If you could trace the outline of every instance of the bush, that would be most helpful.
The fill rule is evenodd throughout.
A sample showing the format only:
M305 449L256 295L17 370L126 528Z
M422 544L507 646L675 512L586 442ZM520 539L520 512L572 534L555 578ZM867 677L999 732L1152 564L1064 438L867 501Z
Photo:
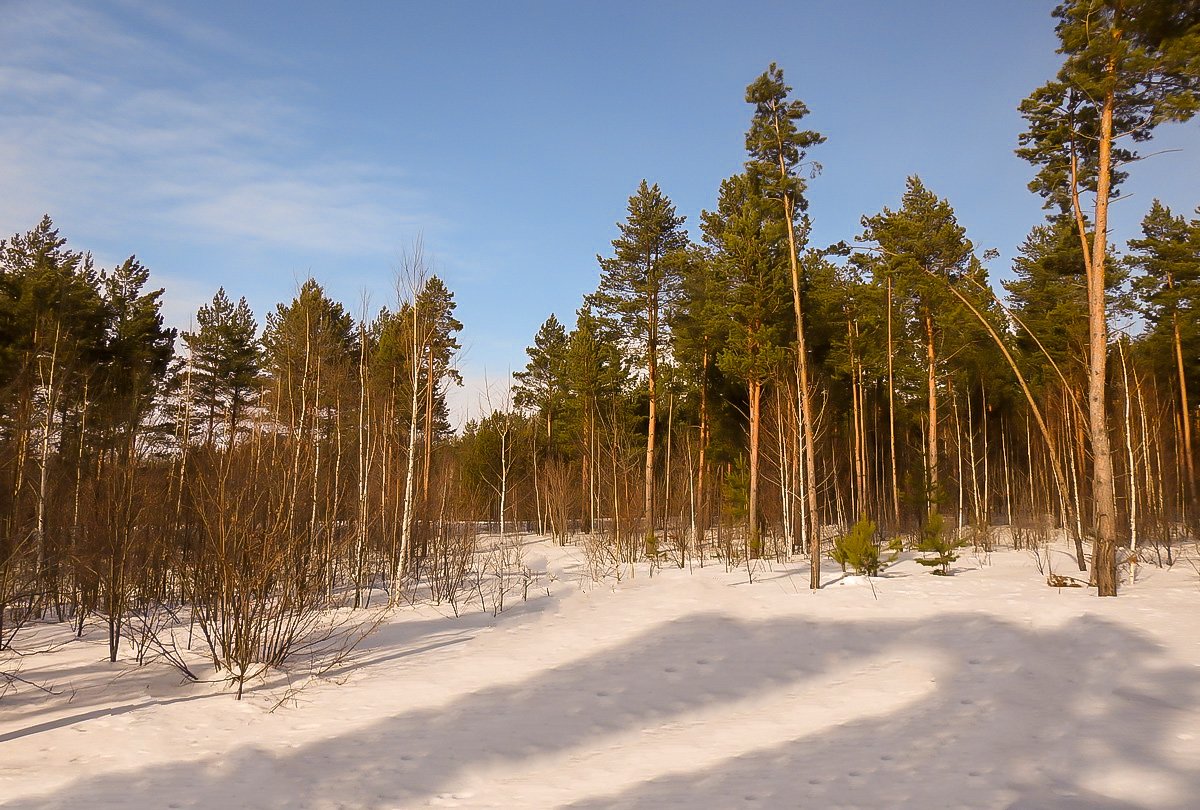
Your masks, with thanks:
M961 539L952 536L945 530L944 521L940 513L932 512L929 517L922 531L917 550L931 555L916 561L921 564L933 568L931 573L944 576L950 575L949 565L958 559L956 550L966 544Z
M852 567L857 575L877 576L883 564L893 562L900 551L898 540L894 540L887 547L892 553L886 560L882 559L880 547L873 541L877 525L863 514L847 535L836 538L831 556L846 572L847 566Z

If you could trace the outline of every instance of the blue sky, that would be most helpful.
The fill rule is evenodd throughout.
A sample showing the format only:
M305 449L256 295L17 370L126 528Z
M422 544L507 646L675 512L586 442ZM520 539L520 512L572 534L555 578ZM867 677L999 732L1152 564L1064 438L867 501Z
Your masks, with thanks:
M551 311L570 326L580 300L598 281L596 253L606 253L629 196L643 177L659 184L695 228L700 210L713 204L719 180L740 169L749 110L743 88L773 60L812 112L806 123L829 139L811 154L824 168L809 188L816 244L857 236L860 217L897 204L907 175L915 174L952 203L977 246L1000 250L991 273L1003 278L1021 240L1042 215L1039 200L1025 189L1031 170L1011 153L1022 125L1015 106L1058 68L1049 2L912 0L908 2L454 2L432 3L227 2L185 3L0 0L0 235L26 231L48 212L74 247L91 250L108 267L135 252L165 289L167 320L181 328L220 285L248 299L260 318L311 273L356 314L392 302L401 253L420 235L433 268L453 289L464 325L462 370L469 384L453 398L460 416L479 413L484 376L495 385L523 366L532 335ZM1170 150L1133 166L1127 199L1114 208L1114 239L1129 239L1155 195L1181 213L1200 204L1200 128L1169 126L1143 153Z

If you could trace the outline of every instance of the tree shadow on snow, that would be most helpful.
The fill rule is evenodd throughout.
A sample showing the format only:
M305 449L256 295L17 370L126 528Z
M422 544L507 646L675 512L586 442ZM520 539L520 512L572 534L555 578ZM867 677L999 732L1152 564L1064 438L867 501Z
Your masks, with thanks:
M872 713L870 689L854 697L863 710L813 733L784 716L773 718L786 742L759 747L735 727L699 725L696 735L730 747L715 765L689 768L686 762L666 761L650 781L602 793L570 784L548 799L577 808L621 807L858 806L977 807L1126 807L1098 786L1118 763L1145 785L1177 792L1147 793L1141 801L1165 806L1200 793L1200 772L1179 762L1171 744L1200 697L1200 680L1190 666L1161 667L1156 644L1127 629L1090 616L1050 629L1033 629L966 612L921 620L815 622L793 617L746 622L715 614L689 616L652 629L625 644L549 670L518 684L496 686L463 696L448 706L384 716L361 730L288 750L276 740L270 750L248 744L223 758L158 765L135 772L84 777L54 795L10 807L333 807L391 808L423 805L485 768L516 785L530 763L557 755L588 756L637 735L771 691L809 684L817 701L843 687L822 679L883 660L934 659L935 685L922 684L921 696L888 713ZM887 683L865 671L862 684L903 691L913 684ZM478 792L474 804L503 805L503 796Z

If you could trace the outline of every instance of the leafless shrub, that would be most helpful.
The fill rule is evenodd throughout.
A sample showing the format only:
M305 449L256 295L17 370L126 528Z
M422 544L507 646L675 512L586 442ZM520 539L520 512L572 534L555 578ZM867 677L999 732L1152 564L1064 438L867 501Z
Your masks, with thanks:
M969 528L973 549L977 552L982 552L989 555L995 548L995 529L989 523L982 521L978 521L971 524Z
M301 450L293 452L291 470L268 482L254 475L271 456L261 441L242 451L261 458L246 459L236 465L227 460L217 466L210 477L199 481L197 495L201 520L198 543L185 588L216 668L236 687L239 700L247 681L300 655L323 655L339 648L338 637L346 622L330 610L334 605L326 574L328 561L318 551L324 549L331 560L339 551L331 539L314 536L311 523L297 518L296 490L290 475L308 475Z
M491 573L492 578L491 607L494 616L498 616L505 608L506 595L521 587L523 594L527 596L528 585L523 585L528 570L524 557L524 546L518 536L504 536L497 540L487 554L487 568Z
M565 545L569 535L570 517L578 508L575 480L575 469L568 463L558 459L551 458L546 461L544 471L546 499L546 508L551 536L561 545Z
M604 533L592 532L582 536L585 562L584 574L591 582L598 583L611 577L618 581L622 578L624 565L618 546L611 535Z
M459 598L465 584L478 547L474 523L469 522L437 521L431 527L427 555L423 564L430 590L430 597L434 604L449 603L457 616Z
M1010 533L1012 545L1014 550L1022 550L1031 548L1032 542L1032 530L1024 527L1013 526Z
M0 652L13 649L15 637L26 624L41 615L45 595L34 566L30 562L29 550L33 548L33 535L29 534L17 542L0 542Z
M1034 539L1027 539L1021 544L1027 549L1034 560L1036 566L1039 574L1043 575L1047 575L1051 568L1052 563L1050 557L1048 543Z

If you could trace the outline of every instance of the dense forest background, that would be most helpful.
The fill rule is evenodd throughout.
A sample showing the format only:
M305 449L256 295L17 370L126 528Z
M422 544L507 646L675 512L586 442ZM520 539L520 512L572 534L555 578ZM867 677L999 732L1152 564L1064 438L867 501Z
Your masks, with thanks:
M134 257L107 269L62 237L49 217L0 245L0 648L10 647L28 621L106 619L113 661L133 621L144 639L186 605L217 659L233 672L292 653L323 606L366 606L378 590L394 603L423 587L437 600L462 589L479 532L536 531L583 543L596 568L644 560L663 565L823 554L868 571L886 546L917 548L941 562L961 544L1036 546L1063 535L1101 595L1115 595L1121 570L1138 562L1167 565L1200 528L1194 436L1200 423L1200 213L1148 205L1139 239L1109 244L1106 210L1158 122L1188 120L1200 102L1200 9L1193 3L1121 3L1074 0L1056 10L1064 68L1020 107L1028 125L1019 145L1048 215L1031 229L1007 280L997 288L949 201L911 176L897 208L862 213L861 230L832 245L811 245L806 188L819 180L820 133L802 129L807 110L774 64L746 88L749 115L744 170L724 180L698 223L684 223L664 190L646 180L633 192L595 289L565 322L551 314L532 338L527 367L490 392L486 415L453 432L444 395L458 379L455 298L414 245L397 276L395 303L361 321L310 279L259 324L247 304L221 288L196 314L194 332L164 327L160 290L148 290L149 271Z

